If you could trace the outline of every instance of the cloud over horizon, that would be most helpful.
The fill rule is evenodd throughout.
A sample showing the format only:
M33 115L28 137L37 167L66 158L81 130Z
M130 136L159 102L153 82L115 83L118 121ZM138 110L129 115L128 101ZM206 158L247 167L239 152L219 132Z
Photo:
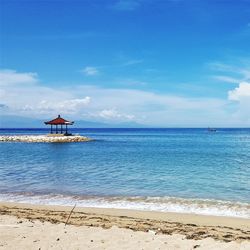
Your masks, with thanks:
M36 83L38 82L37 75L36 73L27 72L25 73L19 73L14 70L5 69L1 69L3 70L0 70L0 86L9 85L14 84L12 85L19 84L23 84L21 83L30 84Z
M211 98L185 97L174 95L155 93L151 91L147 91L124 88L125 89L105 88L82 84L71 87L65 87L59 88L47 87L40 82L36 73L20 73L13 70L1 70L1 98L3 107L9 107L0 111L5 114L26 116L31 117L41 117L46 120L49 117L53 117L59 113L72 117L70 118L103 122L108 121L113 123L126 122L135 122L151 126L169 127L170 126L191 126L195 127L204 126L244 126L249 125L249 120L246 116L246 103L250 105L250 83L243 82L237 87L228 92L228 99ZM231 111L230 106L233 103L239 108L235 111ZM237 117L237 120L232 120L232 117Z

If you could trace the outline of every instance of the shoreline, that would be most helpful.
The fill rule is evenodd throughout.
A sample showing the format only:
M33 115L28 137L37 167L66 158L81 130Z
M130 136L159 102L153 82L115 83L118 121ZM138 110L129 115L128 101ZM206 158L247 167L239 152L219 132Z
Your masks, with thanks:
M190 214L227 217L237 218L250 219L250 204L245 202L227 201L211 199L170 197L155 197L133 196L129 197L123 196L93 196L58 194L49 194L17 193L7 193L3 194L0 194L0 202L7 202L22 203L38 205L72 206L75 204L79 207L108 208L144 211L160 212L167 213Z
M203 215L166 212L141 211L126 209L100 208L90 208L76 207L73 212L69 220L68 224L76 226L101 227L107 229L114 227L129 229L136 231L148 232L149 231L159 234L168 235L179 234L184 235L186 239L201 240L208 238L226 242L237 241L235 242L250 241L250 219L246 219L233 217L211 216ZM0 202L0 216L14 216L18 218L33 220L38 220L44 222L50 222L54 224L65 223L73 206L36 205L24 203Z

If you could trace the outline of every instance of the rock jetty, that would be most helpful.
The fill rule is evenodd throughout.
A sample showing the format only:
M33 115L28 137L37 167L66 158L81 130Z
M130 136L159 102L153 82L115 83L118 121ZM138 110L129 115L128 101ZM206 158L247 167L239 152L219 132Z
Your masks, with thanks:
M24 142L33 143L37 142L52 143L56 143L75 142L85 142L93 140L91 139L83 136L77 135L66 136L62 135L58 135L54 134L56 135L4 135L0 136L0 142Z

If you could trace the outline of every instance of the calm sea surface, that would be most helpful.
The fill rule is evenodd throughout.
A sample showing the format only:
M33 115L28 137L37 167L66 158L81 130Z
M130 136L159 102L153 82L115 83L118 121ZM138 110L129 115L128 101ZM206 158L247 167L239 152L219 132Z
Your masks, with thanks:
M76 129L71 132L92 137L96 141L80 143L0 143L0 154L1 158L0 171L0 200L7 201L27 202L43 204L58 204L84 206L101 207L130 208L136 209L193 213L246 217L250 218L250 129L219 129L216 133L209 132L205 129ZM45 134L48 130L30 129L14 129L10 130L0 130L0 134Z

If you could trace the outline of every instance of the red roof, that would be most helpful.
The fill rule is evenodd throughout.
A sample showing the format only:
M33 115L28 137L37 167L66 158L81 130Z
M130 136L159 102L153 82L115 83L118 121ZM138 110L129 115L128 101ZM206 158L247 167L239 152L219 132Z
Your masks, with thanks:
M58 117L50 121L44 123L47 125L49 124L50 125L71 125L75 122L69 121L68 121L60 117L60 115L58 115Z

